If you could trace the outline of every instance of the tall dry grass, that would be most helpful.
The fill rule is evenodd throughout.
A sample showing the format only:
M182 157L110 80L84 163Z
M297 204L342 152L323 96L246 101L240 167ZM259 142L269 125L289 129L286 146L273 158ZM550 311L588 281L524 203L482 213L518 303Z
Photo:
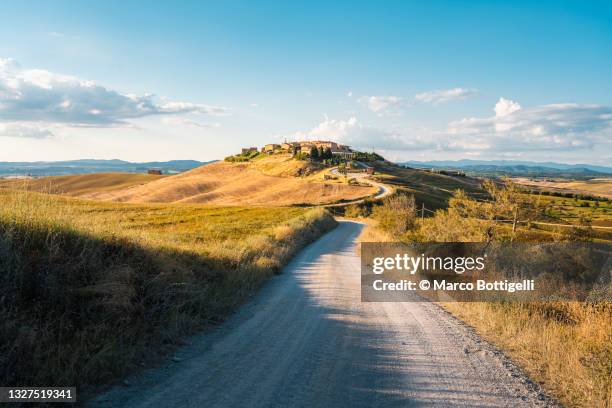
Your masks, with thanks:
M535 380L567 406L584 407L612 407L612 303L602 300L594 302L534 302L530 303L508 302L455 302L442 304L446 309L473 327L484 337L505 351ZM387 241L386 232L397 241L418 242L463 242L510 241L513 237L517 242L566 241L593 239L589 236L568 231L557 234L520 228L513 232L510 226L496 223L478 214L482 205L462 194L455 194L449 209L437 211L434 216L417 221L413 229L405 233L392 233L390 229L380 232L381 242ZM377 238L377 232L369 232L369 237ZM393 208L388 206L387 211L393 213ZM372 223L368 229L377 229ZM496 210L494 202L491 207Z
M612 407L612 305L606 301L594 304L571 302L521 303L482 303L447 303L443 306L452 313L477 329L485 338L499 346L512 358L524 368L527 373L555 395L567 406L584 407Z
M335 220L325 211L288 208L217 208L170 205L134 205L87 202L35 193L4 191L0 194L0 380L3 385L35 384L87 386L109 382L133 370L155 350L172 349L185 334L221 321L252 294L268 277L277 272L299 248L335 226Z

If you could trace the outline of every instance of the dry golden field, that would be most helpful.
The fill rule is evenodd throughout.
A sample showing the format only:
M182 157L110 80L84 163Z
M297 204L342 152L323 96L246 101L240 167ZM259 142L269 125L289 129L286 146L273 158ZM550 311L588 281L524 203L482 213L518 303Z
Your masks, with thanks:
M28 187L28 181L4 181L5 186L57 193L62 193L83 198L106 201L145 203L192 203L229 206L251 205L259 206L317 205L357 199L377 193L377 187L357 185L323 180L322 174L325 170L308 162L295 160L286 155L275 155L244 163L216 162L173 176L156 176L127 174L48 177L29 181L33 187Z
M612 198L612 178L599 178L587 180L552 181L538 180L534 180L526 178L514 178L513 181L519 184L531 187L541 188L547 190L561 192L585 194L610 198Z
M610 330L612 326L612 305L608 303L551 302L531 303L465 303L457 302L444 304L445 308L459 318L475 328L483 337L500 347L534 379L566 405L574 407L612 407L612 342Z
M157 175L126 173L94 173L92 174L87 174L60 176L53 176L30 179L20 179L0 180L0 188L19 189L24 189L31 191L72 196L94 195L97 193L119 190L134 186L143 184L163 178L164 176Z
M298 249L335 226L335 220L323 209L244 207L216 207L181 204L131 204L93 201L32 192L3 189L0 195L0 384L11 385L29 383L50 385L73 384L80 386L103 384L123 376L160 351L170 351L179 344L182 336L222 320L243 302L269 277L280 270Z

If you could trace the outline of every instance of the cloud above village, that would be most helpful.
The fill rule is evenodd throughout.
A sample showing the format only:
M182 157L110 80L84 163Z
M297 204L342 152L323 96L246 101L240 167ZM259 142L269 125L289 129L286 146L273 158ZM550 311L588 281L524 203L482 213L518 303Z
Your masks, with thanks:
M363 124L354 116L347 119L331 119L325 115L324 120L307 132L298 132L293 135L295 139L316 140L331 140L351 146L359 150L369 151L373 149L392 150L416 150L431 149L436 147L435 143L419 137L408 138L400 132L380 128Z
M188 126L200 128L217 128L221 126L219 123L205 123L194 120L184 116L166 116L161 119L163 124L170 125Z
M357 101L363 106L380 116L394 116L411 107L416 103L421 103L435 105L453 101L463 100L472 97L478 93L475 89L456 87L457 88L427 91L416 94L413 98L393 95L386 95L362 96Z
M2 135L39 138L43 135L50 136L52 125L60 125L72 127L101 127L129 125L129 120L158 115L175 115L196 114L208 116L225 115L229 112L227 108L194 103L168 100L151 94L137 95L124 93L99 85L92 81L80 79L73 76L59 74L40 69L24 69L13 59L0 59L0 121L3 125Z
M448 127L448 133L452 141L449 146L466 149L477 145L483 150L527 151L534 150L549 151L591 149L600 144L610 146L612 138L612 107L571 103L551 104L524 108L518 102L501 97L494 107L495 116L482 118L470 117L451 122Z
M414 99L419 102L434 104L434 105L454 101L467 99L477 94L477 90L466 88L457 87L450 89L445 89L428 91L419 93L414 96Z
M382 115L383 113L387 113L392 110L396 110L402 106L404 99L403 97L395 96L363 96L358 99L358 102L373 112Z
M502 97L497 102L493 108L494 115L489 117L469 117L453 121L444 129L413 129L397 126L387 127L383 125L371 126L360 121L354 116L344 119L332 119L328 117L308 131L295 133L296 138L333 140L364 150L374 149L409 154L419 151L428 151L432 153L456 153L466 156L491 154L500 156L504 155L523 156L535 152L552 153L586 151L600 148L609 151L612 147L612 107L596 105L584 105L572 103L552 104L530 107L523 107L518 102Z
M458 87L419 93L412 98L394 95L376 95L355 97L355 101L377 117L361 117L360 113L346 112L335 118L326 116L309 129L294 133L296 138L317 139L330 139L364 150L375 149L409 154L415 151L437 153L451 152L464 155L521 155L536 152L603 152L612 150L612 107L593 104L562 103L528 106L506 97L500 97L492 107L490 115L464 117L427 128L418 126L400 115L416 104L435 105L471 97L478 92L473 89ZM195 134L206 128L219 128L218 117L230 114L229 109L219 106L172 100L150 94L136 95L109 88L92 81L39 69L25 69L12 59L0 59L0 137L14 137L26 139L46 139L71 129L102 128L138 128L138 118L159 117L160 134L172 131L172 127ZM348 97L354 97L353 92L349 90Z

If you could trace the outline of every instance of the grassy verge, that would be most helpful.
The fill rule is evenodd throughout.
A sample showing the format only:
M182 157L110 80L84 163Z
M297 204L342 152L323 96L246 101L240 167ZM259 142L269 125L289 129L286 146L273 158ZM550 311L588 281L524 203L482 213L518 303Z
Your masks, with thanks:
M485 338L503 350L534 379L566 406L585 407L612 407L612 399L612 304L606 300L589 303L570 302L494 303L443 303L446 309L470 325ZM369 222L363 240L373 239L382 242L392 239L397 241L446 242L461 242L486 241L487 235L482 219L457 215L460 209L473 209L473 203L465 200L451 202L451 209L437 212L433 217L417 218L411 228L408 223L400 226L401 215L409 210L408 206L394 207L389 199L383 204L382 211L371 211L374 222ZM609 243L609 235L584 230L584 234L568 234L568 229L559 231L527 228L521 224L515 234L516 241L535 242L560 240L591 239ZM495 238L501 241L508 241L513 234L508 224L496 224L493 231ZM363 212L354 207L352 213L362 217Z
M512 358L524 368L526 372L554 394L567 406L586 407L612 407L612 340L610 332L612 325L612 308L609 303L585 304L574 302L558 302L556 303L524 304L518 303L501 304L495 303L445 303L445 308L473 327L488 340L502 348Z
M71 385L83 386L107 383L130 372L154 350L171 349L186 334L222 320L254 292L264 280L279 270L298 249L336 225L334 219L325 211L294 208L232 208L168 205L138 205L91 202L26 192L2 191L0 197L0 381L5 386L22 384Z

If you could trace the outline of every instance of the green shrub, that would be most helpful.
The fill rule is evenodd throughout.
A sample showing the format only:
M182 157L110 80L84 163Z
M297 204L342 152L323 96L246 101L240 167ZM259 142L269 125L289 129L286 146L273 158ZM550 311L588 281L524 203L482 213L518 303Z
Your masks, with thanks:
M251 151L246 153L242 153L235 155L226 157L224 160L228 162L247 162L252 160L259 156L262 153L260 153L256 151Z
M399 194L386 198L382 204L373 208L372 216L378 220L380 228L398 237L404 234L413 228L416 220L416 207L415 200L413 195Z

